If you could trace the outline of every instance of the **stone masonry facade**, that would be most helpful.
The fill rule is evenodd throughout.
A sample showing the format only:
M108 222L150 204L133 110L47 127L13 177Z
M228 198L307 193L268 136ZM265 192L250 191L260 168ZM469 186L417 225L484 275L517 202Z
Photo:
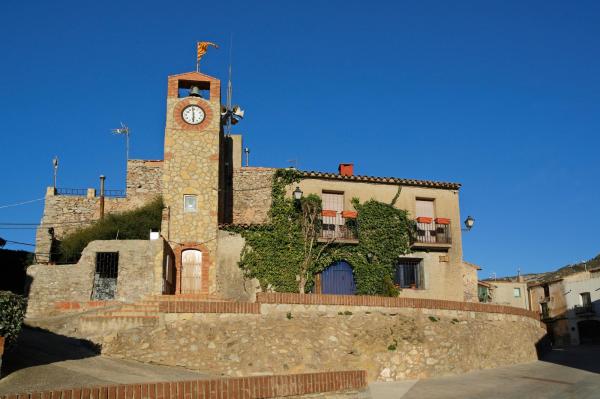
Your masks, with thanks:
M58 305L62 302L87 302L91 300L94 286L94 275L96 267L96 252L119 252L117 284L114 301L132 302L139 301L145 297L162 291L162 278L164 246L163 240L99 240L91 243L87 246L77 264L61 265L33 265L28 267L27 272L29 297L27 313L28 317L48 316L60 312Z
M233 224L244 225L263 224L268 222L268 215L272 201L272 179L276 169L272 168L252 167L245 167L243 168L234 169L233 174Z
M182 253L186 250L201 250L200 293L216 293L216 264L220 178L219 164L222 133L220 119L220 80L195 72L169 77L168 86L164 154L164 163L162 177L162 193L165 206L161 230L162 234L171 245L174 252L177 270L182 273ZM207 100L199 97L179 97L178 91L187 81L199 86L209 88L211 97ZM190 105L199 106L205 114L204 120L198 125L190 125L182 120L182 111ZM184 209L184 196L193 196L196 200L196 210ZM181 292L179 285L175 292Z
M52 233L48 230L52 228L55 239L59 239L80 228L88 226L100 219L100 200L99 193L94 189L87 189L87 196L58 195L51 186L47 191L45 201L44 211L40 225L36 232L36 259L40 263L49 261L49 255L52 250ZM105 197L105 214L121 212L136 209L161 195L162 161L136 160L129 160L127 166L127 177L126 181L127 189L125 198L119 198Z

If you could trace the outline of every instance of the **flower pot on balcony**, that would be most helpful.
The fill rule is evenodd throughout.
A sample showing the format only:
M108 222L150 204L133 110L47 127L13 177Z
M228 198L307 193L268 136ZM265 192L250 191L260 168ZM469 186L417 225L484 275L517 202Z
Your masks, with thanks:
M418 223L421 223L428 224L432 223L433 219L434 218L428 217L417 217L416 219Z
M322 216L327 217L336 217L337 215L337 211L333 210L323 210L322 212Z
M355 211L343 211L342 214L343 217L349 219L356 219L357 217L357 212Z
M449 225L450 223L450 219L446 218L436 218L435 221L435 223L443 225Z

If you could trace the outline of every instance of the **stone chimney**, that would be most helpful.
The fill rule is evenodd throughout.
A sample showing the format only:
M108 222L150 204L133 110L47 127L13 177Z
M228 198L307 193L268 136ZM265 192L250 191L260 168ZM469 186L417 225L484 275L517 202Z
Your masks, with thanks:
M353 176L353 163L340 163L338 169L340 175L345 176Z

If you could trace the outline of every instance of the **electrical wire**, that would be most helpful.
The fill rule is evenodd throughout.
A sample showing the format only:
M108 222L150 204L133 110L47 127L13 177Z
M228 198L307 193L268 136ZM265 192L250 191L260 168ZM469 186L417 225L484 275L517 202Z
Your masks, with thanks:
M44 197L36 199L17 203L4 205L0 206L0 209L17 206L23 205L31 203L38 201L44 200L46 198Z

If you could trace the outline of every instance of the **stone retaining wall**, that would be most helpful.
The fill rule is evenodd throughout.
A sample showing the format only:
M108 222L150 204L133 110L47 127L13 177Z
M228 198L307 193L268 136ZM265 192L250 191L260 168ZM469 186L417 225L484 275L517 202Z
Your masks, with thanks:
M238 378L210 379L185 381L163 382L121 385L84 387L79 388L17 394L0 395L0 399L176 399L235 399L274 398L351 391L356 392L367 388L366 372L362 371L338 371L334 372L262 376Z
M101 342L103 354L146 362L184 367L196 370L233 376L323 371L345 369L367 369L369 380L398 380L457 374L479 369L492 368L537 360L536 345L545 333L538 320L527 316L459 310L379 307L368 306L277 304L261 303L261 314L227 314L171 313L165 315L161 326L149 328L142 327L120 332L107 337Z

